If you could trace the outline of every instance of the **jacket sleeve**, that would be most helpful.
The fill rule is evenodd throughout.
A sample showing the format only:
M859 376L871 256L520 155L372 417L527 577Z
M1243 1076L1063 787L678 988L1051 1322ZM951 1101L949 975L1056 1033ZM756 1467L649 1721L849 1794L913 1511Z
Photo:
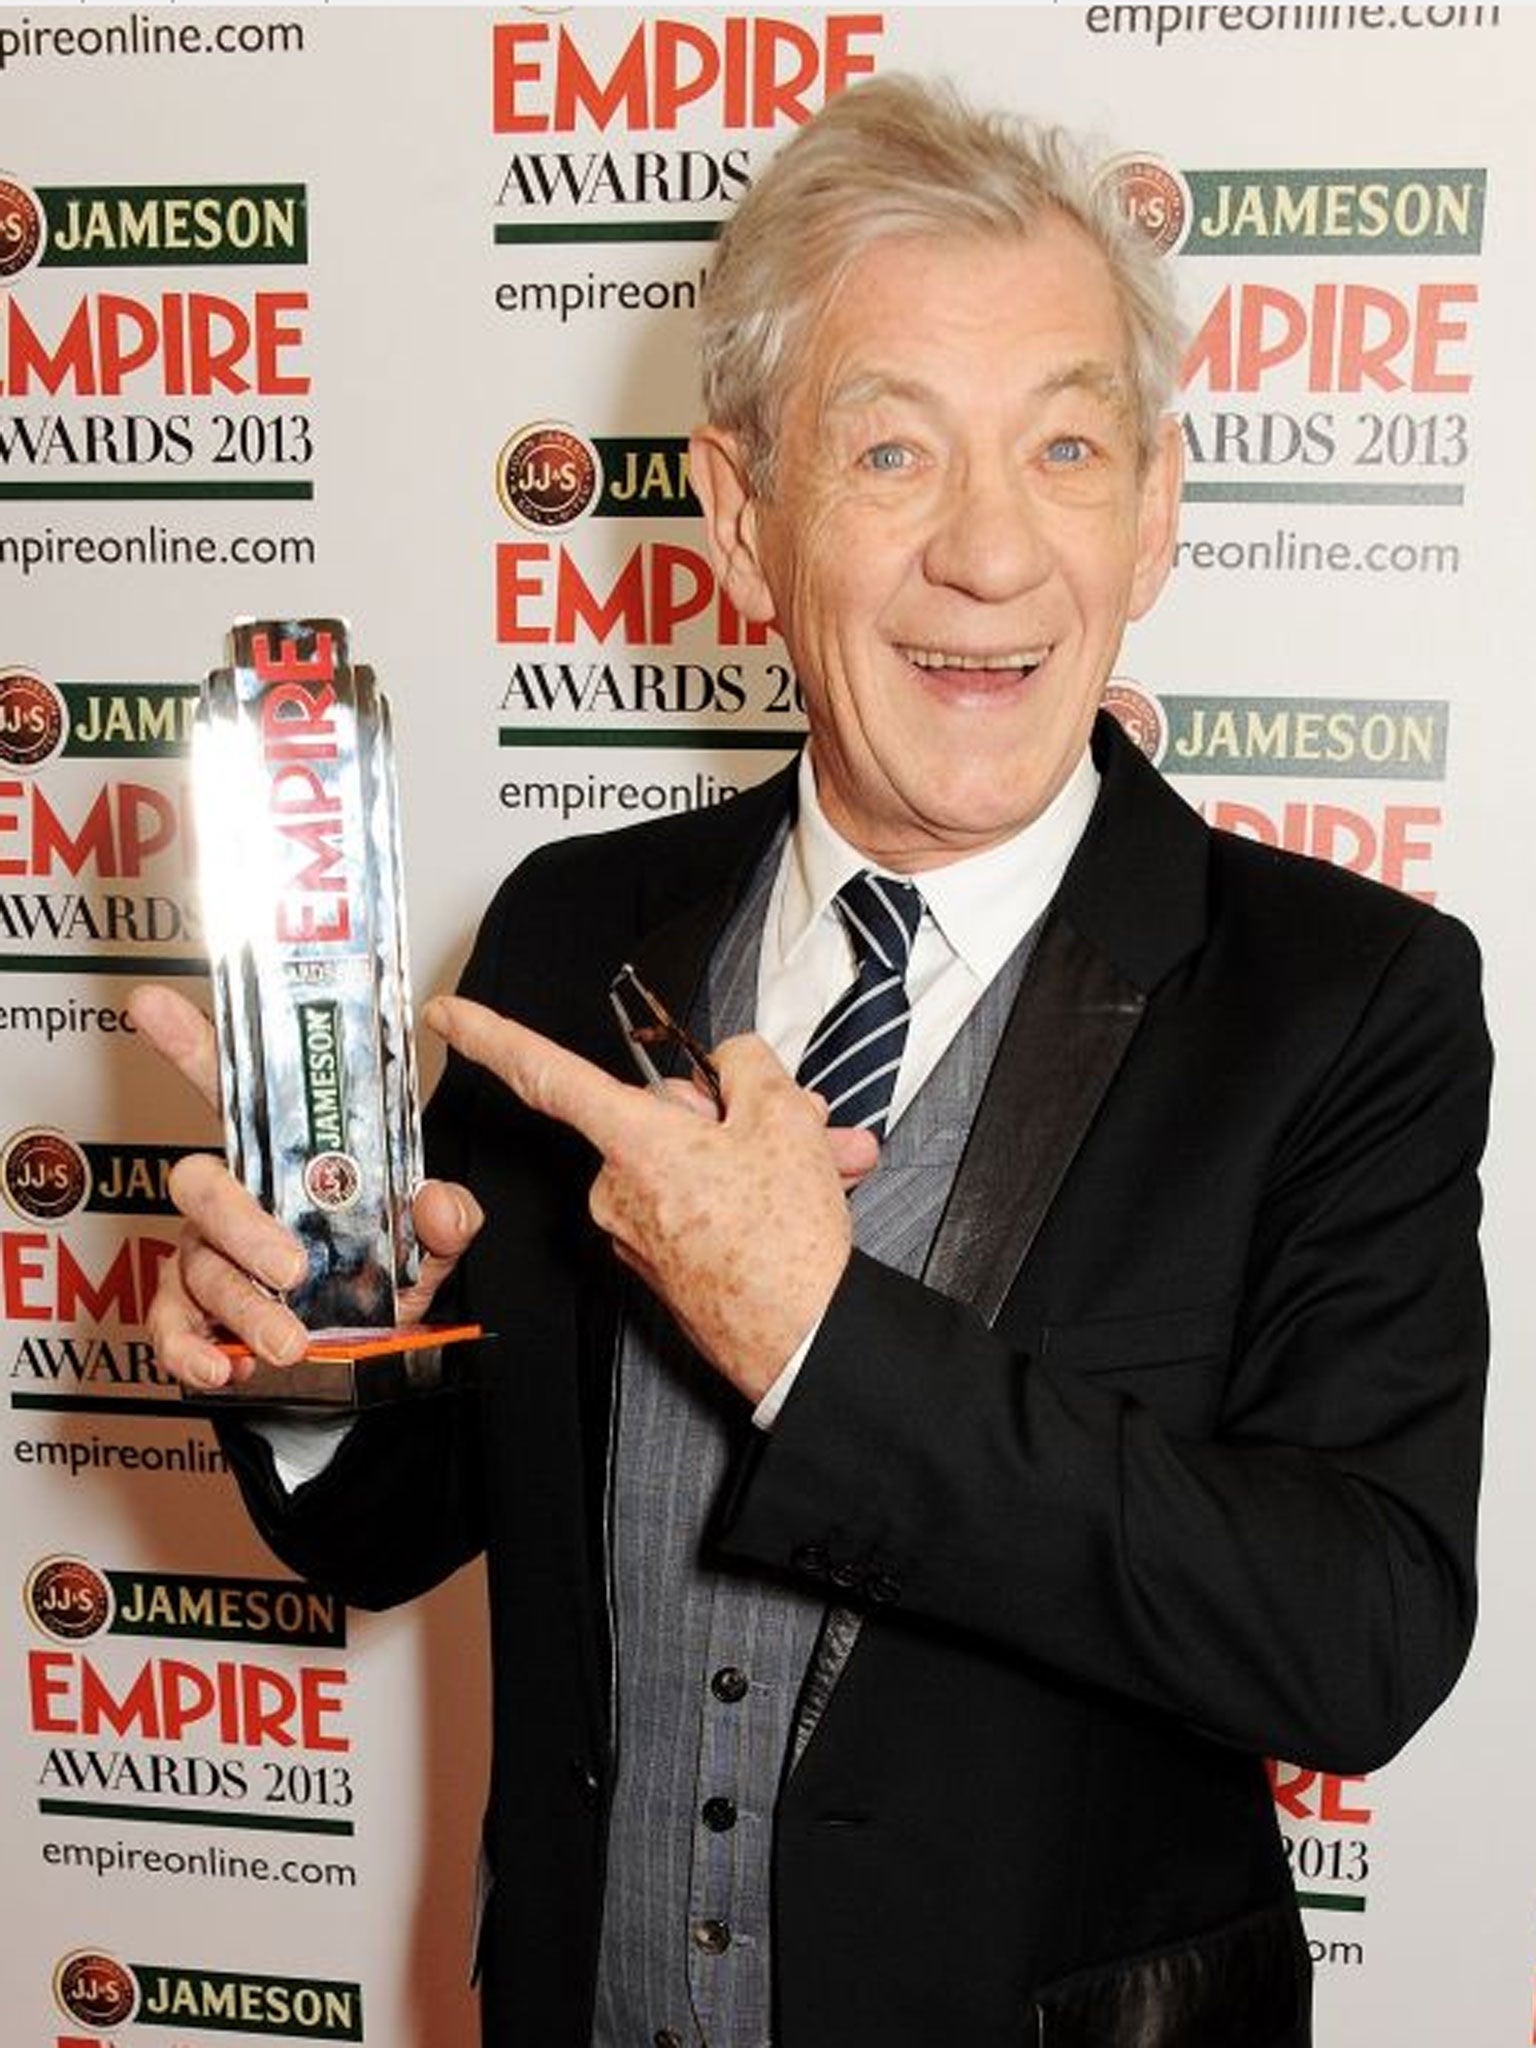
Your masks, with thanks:
M1164 1713L1234 1746L1342 1772L1368 1771L1391 1756L1447 1693L1466 1655L1474 1619L1474 1538L1487 1332L1477 1234L1489 1061L1472 939L1455 921L1434 915L1414 924L1319 1080L1289 1118L1253 1200L1236 1324L1212 1427L1182 1434L1106 1373L1085 1373L1009 1337L1007 1309L991 1329L970 1308L855 1253L778 1422L739 1469L719 1526L725 1553L787 1570L898 1622L958 1628L1055 1673ZM1144 1202L1158 1201L1155 1170L1144 1175Z

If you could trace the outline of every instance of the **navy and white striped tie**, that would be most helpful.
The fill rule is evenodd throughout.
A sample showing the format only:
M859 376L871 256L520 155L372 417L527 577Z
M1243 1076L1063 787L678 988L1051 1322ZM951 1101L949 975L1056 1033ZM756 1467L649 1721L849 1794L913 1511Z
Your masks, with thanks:
M906 1040L911 1009L904 978L924 903L917 887L865 871L841 887L835 901L857 958L856 979L817 1025L797 1070L797 1082L827 1098L832 1123L846 1127L867 1127L882 1137Z

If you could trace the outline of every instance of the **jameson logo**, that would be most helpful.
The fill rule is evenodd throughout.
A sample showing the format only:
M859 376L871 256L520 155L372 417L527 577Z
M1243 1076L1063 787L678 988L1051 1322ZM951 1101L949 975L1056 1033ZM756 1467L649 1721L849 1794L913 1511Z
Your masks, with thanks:
M340 1043L340 1005L333 1001L303 1002L298 1009L303 1058L302 1062L311 1149L318 1152L339 1152L345 1149L346 1123Z
M62 751L69 757L102 758L157 758L185 756L189 751L198 694L196 685L72 684L59 685L68 716L68 736Z
M242 1641L330 1647L345 1646L345 1607L332 1595L296 1582L100 1569L82 1558L49 1557L33 1568L23 1587L24 1608L36 1628L60 1641L81 1641L98 1634L212 1641Z
M175 1210L167 1182L176 1161L195 1148L154 1144L138 1146L76 1141L53 1129L35 1126L12 1135L0 1150L0 1196L15 1214L30 1222L59 1223L80 1211L111 1215L167 1215Z
M517 523L537 532L570 527L589 514L604 518L697 517L700 508L689 483L686 439L682 437L586 437L562 422L540 422L517 429L503 446L497 458L497 492L503 508Z
M57 759L152 759L184 756L188 751L198 695L196 687L182 684L54 683L30 669L0 664L0 770L30 775Z
M61 1960L53 1976L56 2001L69 2018L97 2030L135 2020L148 2024L193 2025L209 2030L324 2041L362 2042L362 1987L352 1982L208 1971L141 1963L124 1964L98 1951L78 1951Z
M45 219L37 196L17 180L0 173L0 283L6 282L23 271L39 257L45 233Z
M1480 168L1439 169L1327 169L1187 171L1183 175L1190 202L1189 226L1183 245L1184 254L1234 256L1339 253L1389 255L1478 253L1482 246L1486 171Z
M1190 774L1265 775L1303 774L1317 778L1441 780L1445 775L1449 706L1444 700L1359 700L1152 695L1133 682L1116 677L1106 691L1105 705L1147 757L1170 772Z
M1159 764L1172 773L1246 775L1303 774L1319 778L1441 780L1445 775L1448 705L1445 701L1407 701L1166 696L1159 698L1168 725Z
M596 507L599 517L693 517L701 510L689 484L686 440L680 437L599 439L596 444L602 460L604 485Z
M304 263L307 259L307 199L303 184L265 185L38 187L35 192L46 222L46 238L39 260L41 267L109 267Z

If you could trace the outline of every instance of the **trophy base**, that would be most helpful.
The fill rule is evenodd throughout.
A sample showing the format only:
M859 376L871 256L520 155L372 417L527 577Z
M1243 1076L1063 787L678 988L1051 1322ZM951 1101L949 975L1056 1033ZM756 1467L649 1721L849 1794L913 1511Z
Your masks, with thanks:
M440 1389L443 1382L443 1349L484 1335L480 1324L446 1326L414 1325L391 1329L317 1330L303 1358L291 1366L277 1366L257 1359L251 1372L219 1389L182 1389L184 1403L198 1408L209 1404L223 1411L264 1408L358 1410ZM252 1360L249 1348L232 1340L219 1345L231 1360Z

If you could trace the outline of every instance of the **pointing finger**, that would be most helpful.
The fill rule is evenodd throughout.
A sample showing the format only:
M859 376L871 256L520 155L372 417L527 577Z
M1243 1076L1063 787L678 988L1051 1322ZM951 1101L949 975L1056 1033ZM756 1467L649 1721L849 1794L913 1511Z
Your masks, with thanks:
M530 1108L571 1126L604 1153L635 1128L637 1117L649 1108L644 1092L621 1082L555 1042L479 1004L460 997L440 996L430 999L422 1014L423 1022L457 1051L497 1076Z

